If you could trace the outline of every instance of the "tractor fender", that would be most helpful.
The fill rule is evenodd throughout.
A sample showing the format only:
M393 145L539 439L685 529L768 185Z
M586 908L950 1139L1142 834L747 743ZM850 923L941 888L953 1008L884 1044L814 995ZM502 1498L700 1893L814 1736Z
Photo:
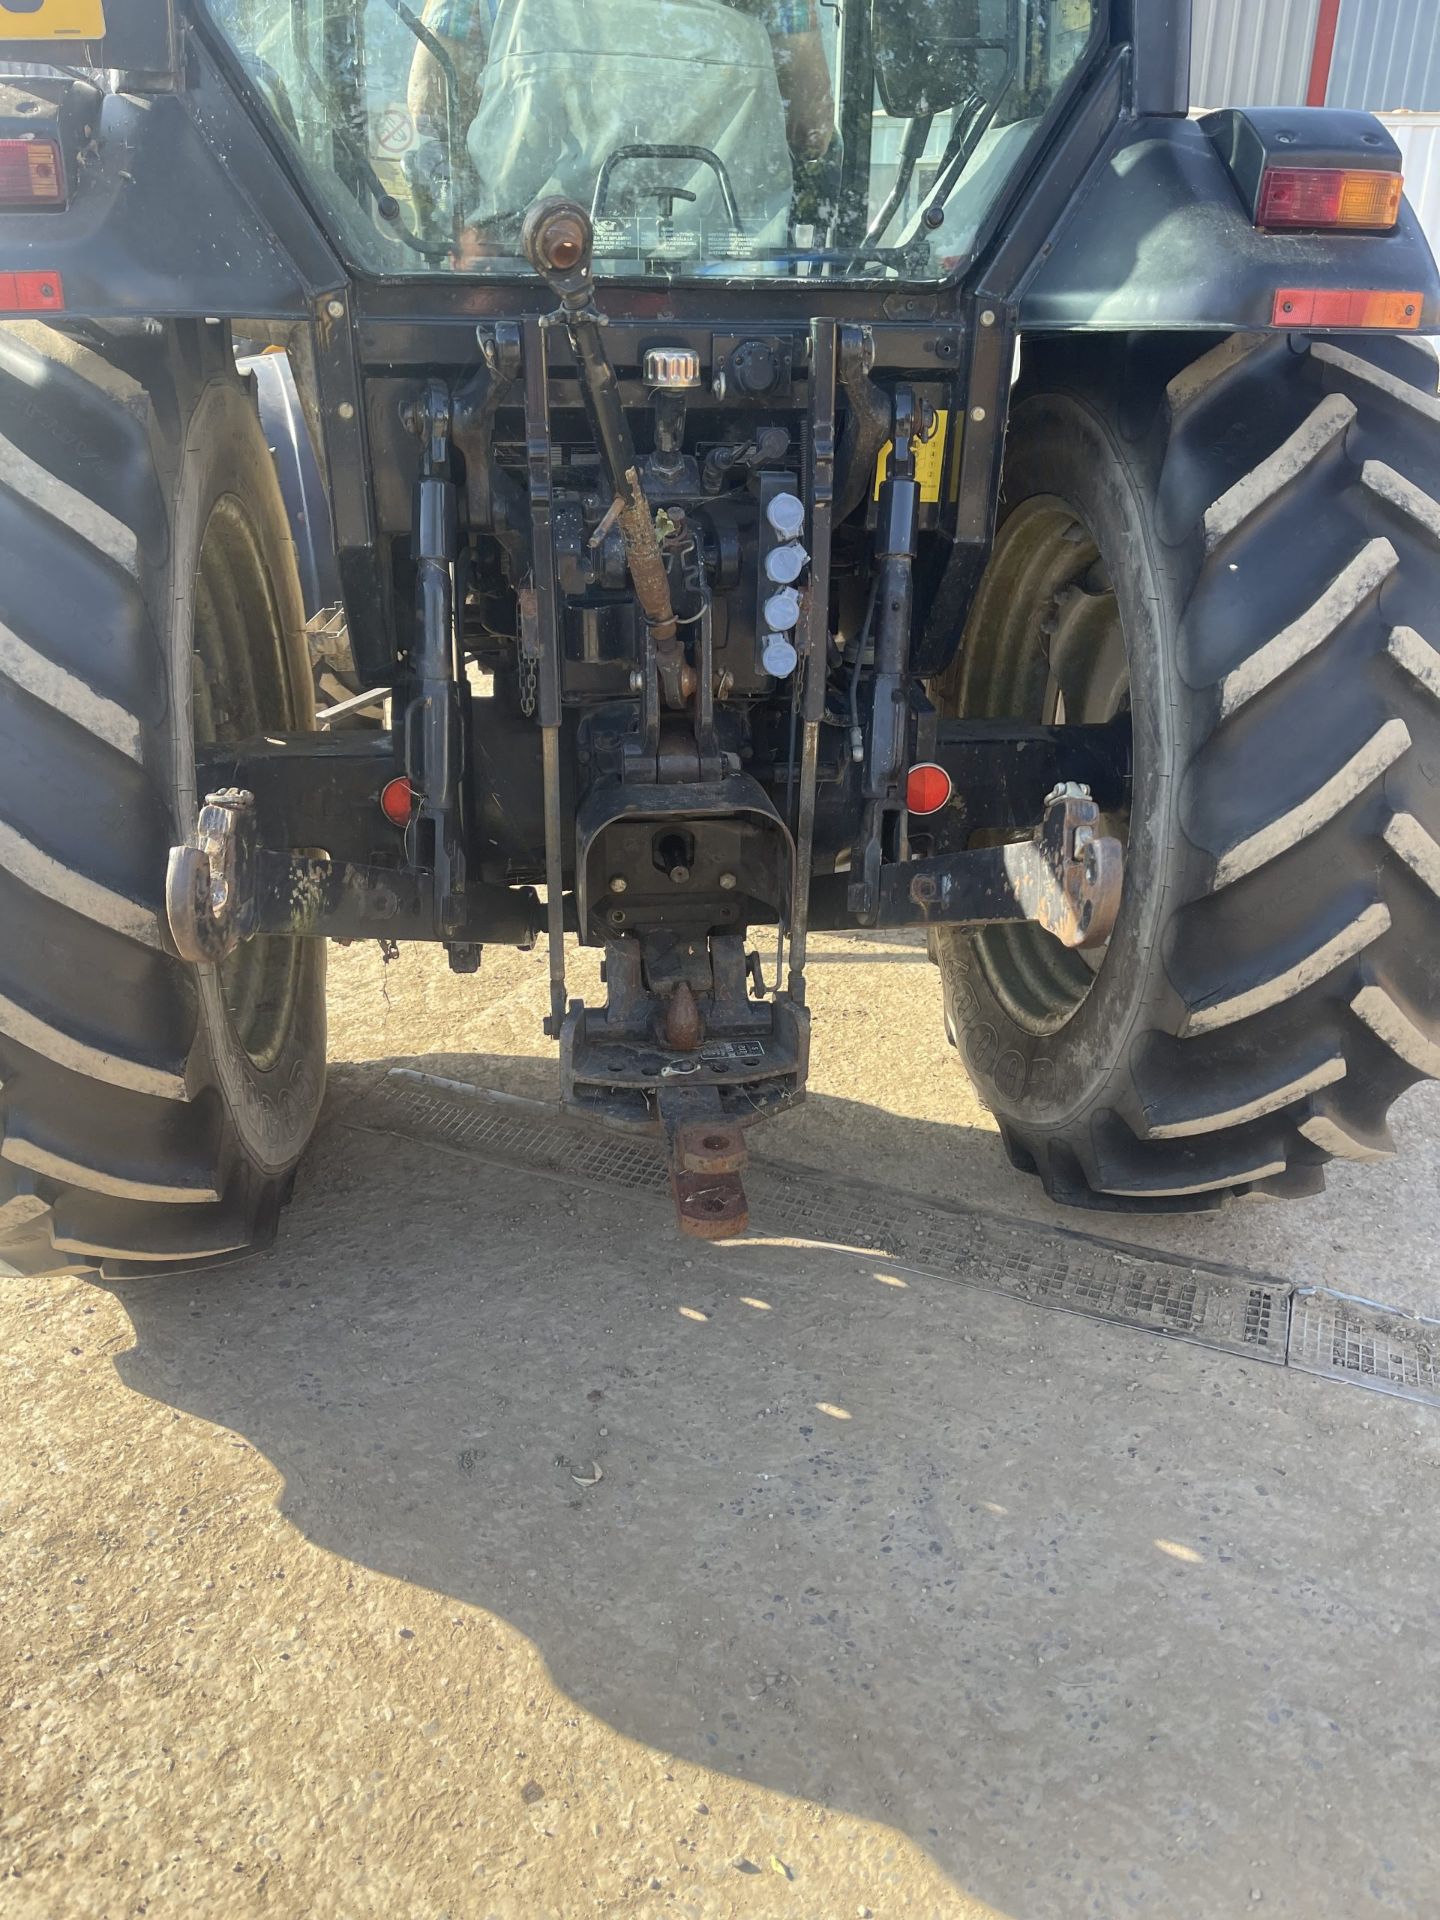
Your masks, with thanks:
M1226 162L1200 122L1176 117L1148 116L1120 123L1020 290L1017 311L1022 332L1270 329L1275 324L1277 292L1292 289L1360 289L1418 296L1414 331L1440 331L1440 273L1418 219L1407 201L1393 233L1287 234L1256 229ZM1287 118L1303 129L1312 111L1334 121L1321 110L1295 109Z
M0 212L0 303L0 312L60 312L97 319L133 317L156 319L242 314L257 320L312 319L317 299L345 286L345 274L273 151L196 42L184 92L110 93L102 101L94 139L78 158L71 202L64 209ZM25 287L49 289L42 300L16 298Z
M307 619L343 601L328 493L287 352L272 350L238 359L238 370L252 380L261 424L275 465L294 543Z

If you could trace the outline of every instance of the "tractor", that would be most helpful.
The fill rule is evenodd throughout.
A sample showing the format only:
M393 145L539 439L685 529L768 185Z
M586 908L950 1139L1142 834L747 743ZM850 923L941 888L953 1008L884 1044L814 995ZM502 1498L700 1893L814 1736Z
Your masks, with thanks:
M1440 1066L1440 397L1440 283L1385 127L1364 113L1285 107L1190 113L1185 0L0 0L0 1262L17 1274L201 1269L269 1242L324 1094L326 941L438 942L457 974L476 974L486 945L544 946L563 1101L589 1121L663 1140L680 1229L716 1240L744 1229L747 1129L805 1096L808 945L817 932L922 929L942 980L947 1033L1016 1166L1063 1205L1144 1213L1317 1193L1329 1162L1387 1156L1391 1104ZM603 1006L569 992L571 942L602 950Z

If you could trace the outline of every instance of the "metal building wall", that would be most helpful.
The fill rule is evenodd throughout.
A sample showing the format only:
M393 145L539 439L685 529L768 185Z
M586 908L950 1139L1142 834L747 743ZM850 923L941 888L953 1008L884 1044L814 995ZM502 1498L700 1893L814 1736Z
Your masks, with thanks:
M1194 0L1191 102L1194 109L1233 105L1290 105L1304 101L1321 0ZM1440 0L1417 0L1421 6L1440 6Z
M1407 194L1440 255L1440 0L1342 0L1327 103L1379 113L1403 150ZM1191 107L1196 111L1223 105L1299 105L1306 97L1321 0L1194 0Z
M1440 254L1440 113L1381 116L1401 149L1407 197L1417 213L1430 239L1432 247Z
M1327 104L1388 113L1404 111L1440 112L1440 0L1344 0L1340 12Z

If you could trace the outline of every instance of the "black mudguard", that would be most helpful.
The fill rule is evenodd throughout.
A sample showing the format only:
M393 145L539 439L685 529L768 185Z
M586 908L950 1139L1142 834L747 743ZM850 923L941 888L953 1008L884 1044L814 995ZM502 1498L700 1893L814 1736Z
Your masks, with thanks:
M1418 219L1407 202L1393 234L1284 234L1259 231L1252 225L1225 161L1197 121L1156 115L1120 124L1058 231L1027 279L1018 302L1022 332L1270 329L1278 290L1298 288L1346 288L1419 294L1422 306L1418 331L1440 331L1440 274ZM1306 110L1296 110L1296 125L1303 125Z
M64 311L89 318L243 316L258 320L310 319L321 295L345 287L345 274L277 158L200 46L192 43L184 91L107 95L102 104L99 138L82 160L74 200L66 210L0 213L0 276L37 273L60 282ZM0 66L10 64L7 45Z

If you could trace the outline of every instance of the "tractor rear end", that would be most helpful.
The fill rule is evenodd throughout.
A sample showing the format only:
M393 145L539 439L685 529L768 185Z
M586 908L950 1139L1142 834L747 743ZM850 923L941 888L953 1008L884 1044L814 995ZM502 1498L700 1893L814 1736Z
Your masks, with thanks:
M630 0L604 13L555 0L506 0L472 43L451 6L222 0L183 9L46 0L0 43L31 65L0 84L0 909L0 1258L22 1273L91 1266L115 1275L230 1257L268 1238L322 1096L324 940L432 941L473 974L487 945L545 943L564 1099L606 1125L665 1136L680 1227L708 1238L743 1230L746 1129L803 1097L808 1063L807 944L813 931L924 927L944 982L947 1028L1018 1166L1067 1203L1153 1211L1317 1190L1329 1159L1383 1156L1392 1100L1440 1064L1440 629L1440 399L1422 332L1440 329L1440 279L1403 197L1396 149L1368 116L1305 111L1186 117L1184 21L1101 1L933 0L827 9ZM570 997L567 941L604 950L605 1005Z

